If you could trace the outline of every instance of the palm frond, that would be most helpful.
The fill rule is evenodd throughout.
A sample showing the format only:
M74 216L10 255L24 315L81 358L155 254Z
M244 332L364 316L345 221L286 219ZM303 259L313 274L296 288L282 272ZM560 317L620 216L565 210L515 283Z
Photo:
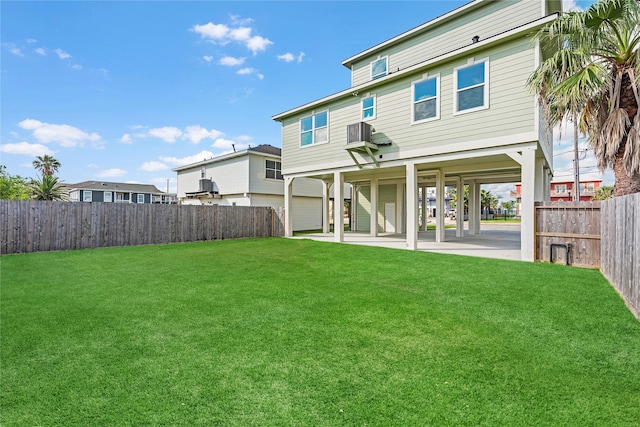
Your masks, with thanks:
M601 130L601 136L606 150L604 154L606 163L610 165L614 164L624 137L631 123L627 111L621 108L614 108L609 114Z
M640 114L637 114L633 124L628 133L623 158L623 162L625 171L629 177L633 177L635 175L640 174Z

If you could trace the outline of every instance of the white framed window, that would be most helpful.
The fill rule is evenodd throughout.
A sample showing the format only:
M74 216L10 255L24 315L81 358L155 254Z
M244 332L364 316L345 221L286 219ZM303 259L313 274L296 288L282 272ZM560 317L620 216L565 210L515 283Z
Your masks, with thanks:
M377 59L371 62L370 65L371 77L371 81L385 76L388 74L388 57L386 56Z
M454 114L465 113L489 108L489 59L476 60L478 61L469 60L467 64L454 68Z
M204 166L202 166L200 170L200 177L201 179L205 179L206 177L206 167Z
M88 190L84 190L83 193L83 202L92 202L92 191Z
M362 120L370 120L376 118L376 95L369 95L362 99L361 103L362 113Z
M122 202L124 201L124 197L123 193L116 193L116 201L118 202Z
M567 192L567 186L564 184L561 185L557 184L555 186L555 193L558 194L563 194Z
M275 179L282 180L283 178L281 170L281 162L273 160L266 160L265 169L265 177L268 179Z
M301 118L300 123L301 141L300 143L301 147L324 143L328 143L328 130L329 114L327 110Z
M144 198L145 200L144 194L137 194L137 203L144 203Z
M108 191L105 191L104 194L104 202L109 202L110 204L113 200L112 196L112 192Z
M422 80L412 82L412 123L420 123L439 119L440 115L439 97L440 89L440 75L436 74L432 76L425 75Z

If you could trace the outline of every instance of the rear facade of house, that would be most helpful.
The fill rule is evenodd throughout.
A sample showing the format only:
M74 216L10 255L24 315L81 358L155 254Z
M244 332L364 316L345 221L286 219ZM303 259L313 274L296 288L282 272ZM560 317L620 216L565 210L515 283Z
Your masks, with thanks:
M353 185L353 230L377 235L381 233L405 233L408 249L416 249L419 229L420 188L436 187L436 241L444 241L445 186L455 186L459 195L467 184L469 188L469 215L468 234L480 233L480 185L486 184L522 182L522 255L524 260L533 260L533 201L549 199L549 182L553 171L551 133L543 118L536 98L527 88L528 78L548 52L542 52L532 36L561 11L561 2L542 0L475 0L459 8L344 60L342 64L350 70L352 86L342 91L273 116L282 124L282 170L285 181L285 204L289 219L296 217L295 207L291 205L291 189L296 180L304 178L322 179L326 191L333 185L336 200L344 196L338 190L345 181ZM457 236L464 237L464 216L458 211ZM337 227L334 232L336 241L342 241L344 231Z

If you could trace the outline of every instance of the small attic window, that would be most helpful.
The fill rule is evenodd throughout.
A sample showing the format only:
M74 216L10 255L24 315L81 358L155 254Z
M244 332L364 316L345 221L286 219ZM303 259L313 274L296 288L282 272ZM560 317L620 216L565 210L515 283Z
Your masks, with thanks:
M386 76L388 72L388 57L383 57L371 62L371 79L374 80Z

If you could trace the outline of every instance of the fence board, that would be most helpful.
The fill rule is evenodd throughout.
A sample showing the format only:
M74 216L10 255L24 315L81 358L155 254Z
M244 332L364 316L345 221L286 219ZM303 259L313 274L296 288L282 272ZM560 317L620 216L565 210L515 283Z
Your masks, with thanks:
M0 250L2 254L57 250L79 249L114 246L122 246L252 237L265 237L284 234L275 232L274 224L282 222L272 207L195 206L147 204L24 201L0 200Z

